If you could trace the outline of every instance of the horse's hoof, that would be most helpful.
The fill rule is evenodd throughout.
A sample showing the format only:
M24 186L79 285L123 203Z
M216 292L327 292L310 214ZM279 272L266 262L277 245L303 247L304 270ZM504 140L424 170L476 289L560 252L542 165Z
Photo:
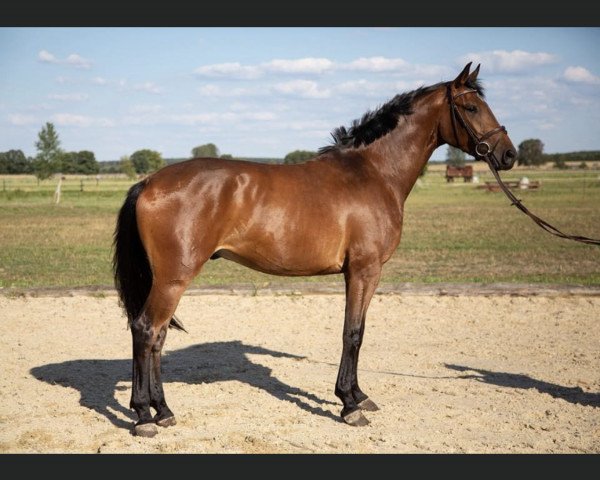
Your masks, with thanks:
M365 416L362 413L360 409L356 410L343 416L342 417L345 423L352 426L365 426L369 424L369 422Z
M159 426L163 427L167 427L176 425L176 420L175 416L171 416L169 417L156 420L156 424Z
M379 408L371 399L367 398L358 404L359 408L365 411L377 411L380 409Z
M149 438L154 437L158 433L158 429L154 423L144 423L146 424L135 425L134 430L134 434L137 436Z

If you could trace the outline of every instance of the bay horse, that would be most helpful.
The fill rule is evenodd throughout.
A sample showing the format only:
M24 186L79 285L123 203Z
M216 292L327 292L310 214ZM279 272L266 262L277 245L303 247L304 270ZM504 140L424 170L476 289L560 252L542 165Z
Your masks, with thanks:
M169 327L184 329L174 314L183 292L209 259L224 258L268 274L290 276L344 274L346 299L341 361L334 392L344 405L340 415L347 424L357 426L369 424L362 412L379 410L377 406L359 387L357 372L359 353L363 338L367 308L379 282L382 268L400 244L405 201L434 149L447 143L504 171L513 167L517 153L504 127L500 126L484 99L483 88L478 80L479 66L471 73L469 63L453 81L443 82L398 95L374 111L367 112L349 128L341 127L332 132L333 144L321 149L315 158L303 164L276 165L212 158L197 158L167 166L130 187L116 223L113 264L115 284L131 330L133 343L132 407L138 415L133 434L150 437L158 432L157 426L175 425L175 416L166 403L161 378L161 353Z

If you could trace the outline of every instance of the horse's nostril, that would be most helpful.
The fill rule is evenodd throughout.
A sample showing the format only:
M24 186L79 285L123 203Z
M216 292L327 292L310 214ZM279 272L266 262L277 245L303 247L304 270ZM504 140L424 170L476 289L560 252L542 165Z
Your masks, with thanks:
M516 157L516 153L514 150L510 149L505 152L505 158L512 160L512 159Z

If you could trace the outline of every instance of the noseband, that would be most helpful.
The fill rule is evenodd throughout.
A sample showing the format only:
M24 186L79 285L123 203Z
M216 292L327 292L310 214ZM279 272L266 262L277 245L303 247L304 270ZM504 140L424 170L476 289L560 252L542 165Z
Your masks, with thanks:
M479 159L484 159L489 164L498 167L499 165L494 153L495 148L498 142L491 147L487 140L497 133L502 132L507 134L506 128L501 125L485 133L480 137L465 120L456 104L455 99L468 93L477 93L476 90L468 90L452 96L451 85L449 82L447 88L447 93L450 106L451 117L454 135L458 145L457 124L457 117L470 139L475 145L475 153Z
M582 236L565 234L550 224L529 211L515 195L510 190L501 179L497 170L499 163L494 154L494 150L498 142L492 147L485 141L497 133L502 132L506 134L508 130L503 126L499 126L487 132L480 137L465 120L457 106L455 99L467 93L476 92L476 90L468 90L453 96L451 89L451 83L447 83L447 94L449 103L454 135L458 145L458 139L456 121L457 117L470 139L475 145L475 152L478 158L485 160L501 188L506 195L516 207L531 218L540 227L550 233L561 238L572 240L591 245L600 245L600 240Z

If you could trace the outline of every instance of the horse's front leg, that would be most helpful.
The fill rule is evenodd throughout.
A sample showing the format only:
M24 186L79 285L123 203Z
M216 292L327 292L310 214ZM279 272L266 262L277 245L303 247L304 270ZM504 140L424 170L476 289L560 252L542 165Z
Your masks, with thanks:
M355 263L349 262L345 275L346 287L346 305L343 335L343 350L336 385L335 394L342 400L344 407L341 413L343 420L350 425L363 426L369 423L362 413L361 408L365 410L377 410L377 406L359 389L357 372L359 353L363 338L367 308L378 284L381 272L381 264L376 261Z

